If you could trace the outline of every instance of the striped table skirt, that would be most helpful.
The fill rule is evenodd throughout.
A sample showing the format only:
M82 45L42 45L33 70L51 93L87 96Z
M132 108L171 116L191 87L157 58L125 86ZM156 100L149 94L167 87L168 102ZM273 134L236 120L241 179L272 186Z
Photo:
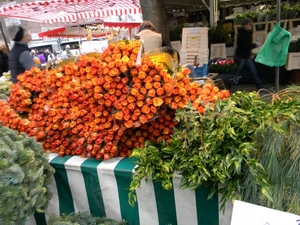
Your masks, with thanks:
M132 172L135 166L132 159L128 158L115 158L105 161L84 158L77 156L70 156L60 157L52 152L49 156L50 163L56 170L53 181L50 185L53 196L45 213L39 214L37 213L29 219L26 225L46 225L48 220L51 215L60 215L63 213L68 214L74 212L90 212L93 216L102 217L107 217L119 221L126 220L128 225L215 225L219 225L219 218L218 197L208 200L207 198L209 191L206 187L200 187L196 190L188 190L180 188L180 177L176 175L173 179L174 188L168 191L163 189L160 182L152 182L150 179L147 183L143 181L140 188L136 190L137 202L133 207L128 204L128 190L131 180Z

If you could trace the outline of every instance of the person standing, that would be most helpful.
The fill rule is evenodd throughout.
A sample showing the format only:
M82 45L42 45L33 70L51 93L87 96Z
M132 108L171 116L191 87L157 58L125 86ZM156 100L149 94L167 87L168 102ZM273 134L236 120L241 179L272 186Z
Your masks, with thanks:
M45 49L43 55L44 53L44 55L46 62L48 62L49 56L50 54L49 49Z
M251 32L252 24L252 20L248 18L246 18L241 22L242 27L238 30L237 41L237 46L235 54L235 61L238 65L238 69L237 74L238 76L240 74L244 66L248 69L251 75L258 90L261 89L266 88L266 87L261 80L259 76L254 62L251 57L251 50L257 47L259 47L259 45L255 43L252 43L252 30Z
M3 72L8 72L8 51L4 43L0 43L0 77L2 76Z
M17 77L18 75L23 73L26 70L30 70L33 65L34 67L34 63L32 57L30 53L32 51L28 48L28 44L31 40L31 34L30 30L28 30L18 25L13 25L8 28L8 32L11 39L15 42L13 47L8 57L9 57L9 69L11 73L11 80L14 84L18 82Z
M162 36L161 34L156 32L156 29L154 25L149 21L145 20L141 25L137 34L135 35L137 36L143 41L144 49L145 53L146 52L153 50L153 49L162 47L163 42L162 40Z
M40 50L38 57L40 61L41 64L45 64L46 63L46 59L44 53L44 51L42 50Z
M70 46L68 45L66 45L66 49L65 47L67 56L69 58L75 57L74 56L70 50Z
M31 55L33 59L37 57L36 51L33 49L31 51Z

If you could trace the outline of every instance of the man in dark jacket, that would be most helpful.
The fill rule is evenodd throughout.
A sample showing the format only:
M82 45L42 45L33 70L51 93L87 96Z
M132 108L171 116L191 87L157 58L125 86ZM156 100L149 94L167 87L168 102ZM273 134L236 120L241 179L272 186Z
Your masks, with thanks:
M0 77L2 76L3 72L7 72L8 70L8 57L5 45L3 44L2 46L0 42Z
M11 39L16 42L15 43L10 53L9 54L9 67L11 74L11 81L14 83L18 83L17 76L22 73L26 70L30 70L31 68L34 64L32 57L30 53L31 50L28 48L28 44L31 40L31 34L29 30L23 28L23 27L16 25L14 25L8 28L8 29Z
M242 26L238 31L237 42L237 46L235 56L235 61L238 65L238 70L237 75L239 75L242 70L244 66L246 66L250 73L252 77L257 88L258 89L266 88L259 76L255 65L254 62L250 56L251 56L251 50L257 47L259 47L257 43L252 43L252 33L251 29L252 25L252 21L247 18L242 21Z

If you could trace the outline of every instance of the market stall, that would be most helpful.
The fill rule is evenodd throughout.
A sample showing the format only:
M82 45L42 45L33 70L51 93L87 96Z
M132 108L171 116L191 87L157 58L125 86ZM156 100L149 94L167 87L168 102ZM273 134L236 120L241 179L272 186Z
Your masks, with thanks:
M133 28L138 28L142 22L124 22L102 21L95 21L91 23L84 23L78 22L77 24L67 25L63 27L58 28L42 32L38 34L40 38L48 37L49 38L67 37L68 38L78 38L86 37L90 35L94 38L96 38L108 36L112 33L117 32L118 34L122 30L127 32L126 36L124 33L124 35L127 39L131 39L132 35Z
M139 1L125 0L117 0L113 2L109 1L91 0L54 0L50 1L45 1L29 2L10 5L8 6L0 7L0 15L4 17L13 18L18 18L24 20L28 20L47 24L56 23L76 21L80 19L101 18L113 15L121 15L136 14L141 12L139 5Z
M136 65L141 49L141 41L131 40L125 40L111 43L101 55L83 56L78 59L76 66L71 62L61 67L42 71L36 68L19 75L20 85L13 85L9 99L7 103L2 103L0 109L0 119L5 125L36 138L42 144L45 151L52 152L50 162L56 171L54 177L56 181L50 185L54 195L45 217L54 214L69 213L75 211L91 211L96 214L102 207L102 215L113 218L124 218L132 224L144 224L153 218L153 224L161 223L185 224L181 221L191 220L190 224L208 224L218 224L218 199L207 200L209 190L201 186L195 191L189 191L180 187L181 178L177 176L171 180L172 186L166 189L165 184L158 181L146 184L142 182L141 188L133 189L137 196L137 200L133 209L129 204L128 194L132 175L132 171L135 166L131 159L122 158L130 155L133 148L145 145L145 140L169 140L175 124L175 109L184 107L189 101L188 96L193 96L190 101L194 102L199 94L204 93L197 83L190 82L189 70L183 68L174 72L174 77L167 71L175 71L175 61L169 53L159 52L142 57L140 66ZM207 85L205 94L212 95L221 94L218 98L223 99L229 96L228 90L213 89ZM84 94L81 90L87 90L86 101L78 96ZM60 108L61 100L71 102L64 104L65 109ZM116 58L115 63L111 62L109 66L104 60L109 60ZM197 110L203 110L203 105L196 103ZM174 91L179 89L179 85L183 86L180 93ZM64 115L64 121L59 117L69 111L68 115ZM128 99L128 105L119 105ZM96 201L96 209L91 210ZM156 85L152 87L152 78ZM26 117L20 118L20 112ZM210 100L213 104L217 98ZM142 83L140 79L148 79ZM30 101L30 95L35 99ZM74 92L80 91L79 95ZM133 75L126 73L130 71ZM89 165L90 161L94 166Z
M128 225L147 224L147 225L168 224L178 224L219 225L219 219L218 196L208 200L207 198L209 190L205 187L201 187L194 191L180 188L180 176L175 176L173 180L174 188L168 191L164 190L159 182L143 182L141 188L136 191L137 197L137 202L133 207L128 204L128 188L135 165L133 160L129 158L117 158L107 161L102 161L75 156L59 157L56 153L51 153L49 159L50 163L55 169L54 179L50 186L50 190L54 193L45 214L37 214L28 221L27 225L44 225L51 214L58 215L63 213L82 212L88 211L95 216L112 218L120 221L123 219L128 221Z

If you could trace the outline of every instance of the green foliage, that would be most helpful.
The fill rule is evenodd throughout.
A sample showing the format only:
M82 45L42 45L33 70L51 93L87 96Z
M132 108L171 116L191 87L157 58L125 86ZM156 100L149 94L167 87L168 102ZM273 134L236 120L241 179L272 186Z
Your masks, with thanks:
M159 146L148 142L145 147L133 150L132 157L137 158L137 166L130 187L129 201L132 205L136 199L134 193L139 186L141 181L152 177L161 181L165 189L171 189L171 179L175 171L181 175L181 184L183 188L195 189L203 184L211 189L210 197L218 192L222 195L221 206L224 210L225 201L231 199L237 199L272 208L298 214L300 210L300 185L298 181L300 160L299 150L300 140L300 86L290 86L289 88L276 94L270 95L270 99L260 98L256 92L237 92L225 101L216 101L214 108L207 107L204 115L199 114L192 106L177 111L175 119L179 122L171 141L168 145L164 143Z
M172 145L168 147L165 142L159 144L155 144L150 142L146 142L144 148L136 148L132 153L130 157L139 159L135 162L137 166L135 170L135 173L131 182L129 189L129 203L133 206L136 200L135 190L140 187L140 184L143 179L147 182L150 177L155 181L161 181L164 189L169 190L172 188L172 183L171 179L173 178L174 170L174 155L173 157L174 152L173 150L176 146Z
M108 218L104 218L94 217L87 212L80 212L78 213L72 213L68 215L64 214L63 215L59 217L54 215L49 218L48 225L126 225L126 221L119 221L119 222Z
M295 85L281 91L273 97L272 110L272 116L264 129L258 130L256 134L259 145L257 154L268 175L267 179L273 187L270 194L274 197L272 203L262 195L253 202L257 204L284 211L299 214L300 208L300 184L298 180L299 174L300 156L299 158L300 130L300 99L299 95L300 91L300 87ZM251 187L256 188L255 185L249 185L249 190ZM246 196L250 193L247 192L243 194Z
M174 28L169 31L170 37L170 41L174 41L181 40L182 38L182 30L184 26L184 24L180 25L178 25Z
M245 173L249 172L252 174L254 182L259 184L268 192L269 186L265 179L265 175L262 165L252 156L257 146L254 137L256 128L263 124L263 119L267 117L261 117L260 106L265 103L257 97L255 93L244 93L240 92L235 94L229 99L225 101L218 101L213 109L207 108L206 112L203 116L190 106L177 112L176 119L179 123L171 141L168 146L162 146L161 150L151 144L147 144L144 149L135 149L131 156L138 158L137 163L138 167L133 177L133 181L129 188L132 192L137 188L139 183L144 177L159 174L165 173L165 175L160 177L162 183L168 183L175 170L182 176L181 185L184 188L196 189L202 184L211 188L211 195L215 194L218 188L223 197L222 201L222 207L224 207L225 201L229 199L242 199L241 193L243 188L243 180ZM167 169L163 166L165 162L167 165ZM135 200L131 197L131 201Z
M277 13L276 6L268 5L270 6L265 5L267 6L258 9L254 11L249 11L249 10L242 13L235 14L234 17L234 23L240 25L242 20L245 18L251 18L254 22L275 21L276 21L277 16L276 11ZM286 3L281 3L280 20L290 19L299 18L300 12L300 4L295 4L297 5L291 6Z
M0 208L0 224L11 225L19 224L20 225L25 224L29 218L35 211L40 212L44 212L52 195L47 186L51 183L52 175L54 174L54 170L50 165L40 143L36 142L35 139L28 137L25 133L19 134L15 131L3 126L0 123L0 191L1 195Z
M221 24L218 24L214 26L211 26L208 32L208 37L209 45L210 47L210 44L222 43L229 44L232 42L231 37L231 32Z

